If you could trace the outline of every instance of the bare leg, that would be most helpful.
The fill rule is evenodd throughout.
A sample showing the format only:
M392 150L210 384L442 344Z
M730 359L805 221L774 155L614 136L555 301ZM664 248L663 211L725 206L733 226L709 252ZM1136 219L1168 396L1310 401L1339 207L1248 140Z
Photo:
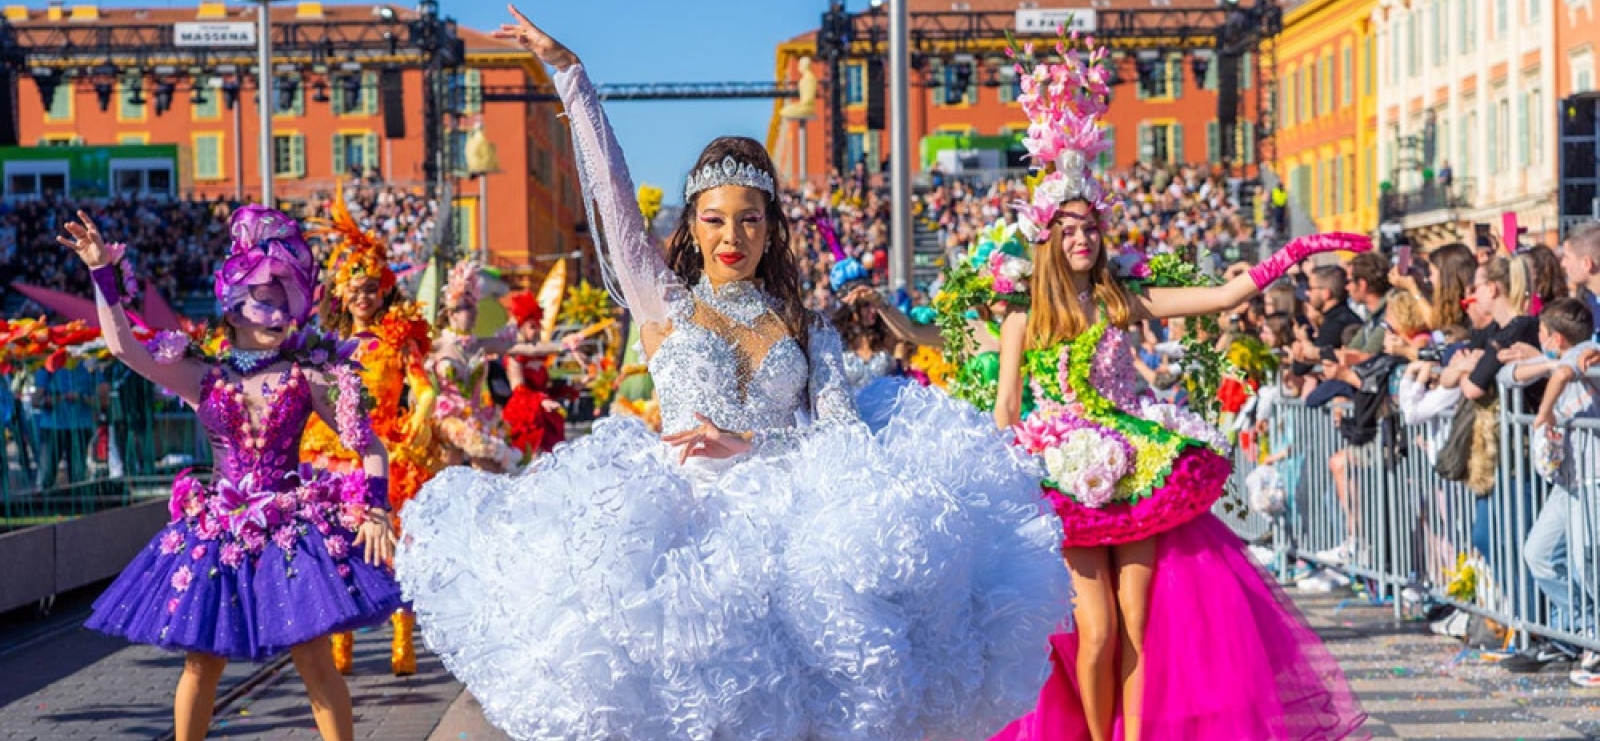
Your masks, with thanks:
M1110 560L1111 550L1105 547L1065 548L1064 557L1072 576L1075 594L1074 607L1074 626L1078 639L1076 670L1083 706L1093 741L1110 741L1115 691L1114 673L1115 639L1117 632L1116 599Z
M200 741L205 738L212 719L218 684L228 660L223 657L190 651L186 656L184 669L177 687L174 700L174 716L175 736L178 741Z
M1121 639L1120 670L1123 706L1124 741L1141 741L1142 735L1144 676L1143 650L1149 611L1149 593L1155 565L1156 536L1112 548L1112 558L1115 563L1116 595L1120 615Z
M329 638L324 636L291 647L292 659L307 689L315 722L324 741L352 741L354 737L352 703L348 688L343 677L334 665Z
M1352 496L1347 450L1341 449L1333 454L1328 461L1329 468L1335 489L1337 500L1346 518L1347 542L1353 547L1357 532L1359 513ZM1354 560L1353 554L1347 554L1347 560Z

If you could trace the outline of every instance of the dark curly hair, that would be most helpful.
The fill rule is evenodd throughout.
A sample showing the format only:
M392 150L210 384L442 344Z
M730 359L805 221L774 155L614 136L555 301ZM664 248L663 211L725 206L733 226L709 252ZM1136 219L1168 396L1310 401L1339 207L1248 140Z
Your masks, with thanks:
M830 321L840 335L846 353L853 352L861 339L866 338L874 351L885 350L888 343L888 336L881 319L869 323L865 320L866 306L858 304L841 304L831 313Z
M766 201L765 215L768 228L767 244L753 276L762 286L763 290L777 301L776 314L809 359L809 337L814 319L804 305L800 270L795 255L791 252L789 223L777 198L769 196ZM678 223L668 242L668 265L686 285L693 286L699 282L704 266L700 249L693 236L692 226L698 199L697 195L687 199L679 216ZM708 164L717 163L730 156L738 162L751 165L767 173L777 182L778 175L768 153L763 145L750 137L718 137L707 145L695 162L692 172L698 172Z

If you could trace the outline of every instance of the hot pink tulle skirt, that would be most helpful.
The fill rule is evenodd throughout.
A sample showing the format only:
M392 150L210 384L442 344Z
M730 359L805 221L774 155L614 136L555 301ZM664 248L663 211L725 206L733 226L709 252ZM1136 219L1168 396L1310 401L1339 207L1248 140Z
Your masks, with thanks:
M1331 741L1356 737L1366 719L1338 664L1281 589L1247 555L1241 540L1213 515L1206 513L1159 536L1144 654L1146 683L1143 726L1144 741ZM996 735L991 741L1088 741L1090 737L1081 705L1075 671L1077 636L1073 632L1052 636L1052 673L1042 689L1037 708ZM1112 736L1118 741L1124 738L1119 720Z

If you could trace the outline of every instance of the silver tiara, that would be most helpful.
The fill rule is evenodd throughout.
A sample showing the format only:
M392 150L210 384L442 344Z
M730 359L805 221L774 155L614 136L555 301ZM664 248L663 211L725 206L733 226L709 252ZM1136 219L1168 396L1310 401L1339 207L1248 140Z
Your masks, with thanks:
M740 164L730 154L719 163L708 164L699 171L690 175L685 186L685 198L688 199L701 192L726 185L737 185L760 189L767 193L770 197L776 198L776 190L773 176L749 163Z

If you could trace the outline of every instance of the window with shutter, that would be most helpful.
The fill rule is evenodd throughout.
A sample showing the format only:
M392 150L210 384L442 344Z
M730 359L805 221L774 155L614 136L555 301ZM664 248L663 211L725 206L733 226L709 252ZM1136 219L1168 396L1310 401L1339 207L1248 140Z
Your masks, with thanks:
M50 104L46 110L46 119L52 121L63 121L70 120L73 115L73 101L74 87L70 79L62 79L54 89Z
M1181 165L1185 163L1184 152L1183 125L1175 123L1170 126L1169 130L1171 153L1171 162Z
M1097 165L1103 171L1108 171L1115 168L1115 130L1113 126L1106 124L1101 127L1103 132L1106 149L1098 157Z
M1206 123L1206 132L1207 140L1206 157L1208 162L1216 162L1221 160L1221 151L1219 132L1219 125L1217 121L1211 121Z
M222 134L218 133L195 134L194 141L194 179L207 181L223 179L222 160Z

